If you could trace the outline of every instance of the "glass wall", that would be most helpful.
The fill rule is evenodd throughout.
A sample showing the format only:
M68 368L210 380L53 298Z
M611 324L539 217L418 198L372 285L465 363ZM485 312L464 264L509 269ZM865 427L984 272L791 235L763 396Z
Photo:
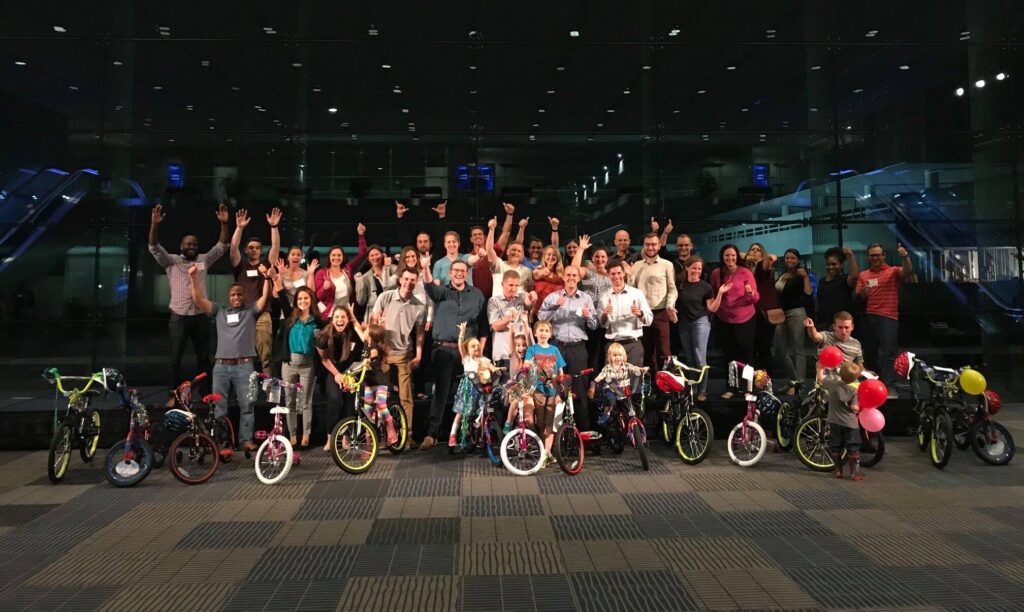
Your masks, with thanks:
M463 231L501 213L501 201L514 202L530 236L548 237L547 216L561 217L563 240L585 232L604 242L624 227L638 244L652 217L692 236L699 252L713 263L722 244L761 242L773 253L796 247L815 276L824 274L824 251L848 244L864 267L869 243L882 243L894 265L898 242L910 248L916 274L901 290L901 344L939 363L980 366L1010 394L1024 397L1021 188L1024 4L981 0L862 1L853 12L839 0L611 3L567 2L531 8L457 3L414 15L401 3L248 2L244 11L207 3L195 10L108 0L82 11L75 3L20 8L0 25L0 321L6 342L0 361L16 377L30 377L49 364L77 370L115 363L135 382L162 382L166 374L168 282L146 249L150 207L159 201L168 212L159 240L174 253L184 233L196 234L204 250L217 240L216 203L247 209L256 217L247 234L269 240L264 213L281 206L283 247L355 246L356 223L367 223L369 240L397 250L407 228L437 226L431 207L447 199L450 220ZM223 300L231 277L226 257L213 267L208 292ZM393 215L395 199L414 209L400 226Z

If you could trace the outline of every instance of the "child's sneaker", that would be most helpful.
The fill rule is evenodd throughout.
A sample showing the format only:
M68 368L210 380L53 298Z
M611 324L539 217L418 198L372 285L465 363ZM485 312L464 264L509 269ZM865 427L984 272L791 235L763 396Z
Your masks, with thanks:
M506 422L503 426L503 434L507 434L511 431L513 427L511 423Z
M449 447L453 447L457 445L457 441L456 436L455 434L451 434L448 443Z
M859 454L851 454L848 459L848 463L850 468L850 480L855 481L860 481L864 480L864 476L860 469L860 455Z
M832 453L831 456L834 466L833 476L838 479L843 479L843 464L842 455L839 453Z

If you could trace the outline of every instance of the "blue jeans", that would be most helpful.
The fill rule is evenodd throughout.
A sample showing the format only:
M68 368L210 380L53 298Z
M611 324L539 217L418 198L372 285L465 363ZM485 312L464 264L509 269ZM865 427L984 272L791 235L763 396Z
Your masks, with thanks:
M682 361L687 365L693 367L702 367L707 364L707 347L711 326L707 316L703 316L691 322L681 317L678 323L678 331L682 352ZM699 393L707 393L707 379L706 375L699 389Z
M865 362L877 364L877 372L885 384L891 386L896 378L893 367L893 363L897 353L899 321L884 316L868 314L865 318L868 323L867 333L869 338Z
M254 431L254 419L249 392L250 376L254 372L252 361L233 365L215 363L213 370L213 392L221 395L221 399L215 403L215 417L228 416L228 399L233 388L239 405L240 417L238 443L252 440Z

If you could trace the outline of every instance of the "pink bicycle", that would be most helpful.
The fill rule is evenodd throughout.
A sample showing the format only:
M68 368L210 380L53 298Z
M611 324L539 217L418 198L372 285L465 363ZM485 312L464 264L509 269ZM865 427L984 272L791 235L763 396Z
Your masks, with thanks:
M735 464L745 467L755 465L764 455L767 445L767 437L763 428L758 422L760 411L758 407L758 396L755 390L770 390L771 384L770 378L765 370L755 370L752 366L734 361L729 364L729 381L732 386L745 388L744 397L747 404L747 409L742 421L733 428L728 437L727 446L729 457Z
M263 484L273 485L283 480L288 474L292 466L300 464L301 456L299 452L294 451L289 440L284 434L283 416L290 411L285 405L285 389L294 389L301 393L303 386L299 383L288 383L280 379L267 376L261 373L253 373L250 383L258 383L266 397L266 402L254 402L254 408L258 405L268 406L274 418L273 428L269 431L262 430L254 432L254 439L263 441L256 452L255 469L258 478Z

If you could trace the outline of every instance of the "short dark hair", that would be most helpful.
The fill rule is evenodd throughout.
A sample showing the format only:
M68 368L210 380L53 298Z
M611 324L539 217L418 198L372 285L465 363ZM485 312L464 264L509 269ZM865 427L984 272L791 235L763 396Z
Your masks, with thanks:
M419 274L417 270L413 268L406 267L406 268L402 270L400 276L405 274L406 273L410 273L417 277L418 279Z
M229 284L228 291L229 295L234 288L238 288L240 290L244 293L245 291L245 286L240 283L236 282Z
M610 272L613 268L621 268L625 273L625 269L621 260L616 259L609 263L606 267L606 272Z
M466 269L468 273L469 267L469 266L468 262L463 259L456 259L450 264L449 269L450 269L454 267L459 264L462 264Z
M846 258L845 254L840 247L831 247L825 251L824 256L826 260L831 257L833 257L842 264L846 262Z
M880 243L871 243L873 244L869 244L866 250L869 251L874 248L880 248L884 255L885 251L885 247Z
M650 238L652 238L656 239L660 241L660 237L655 233L653 232L649 232L645 234L644 235L642 239L642 240L646 240Z

